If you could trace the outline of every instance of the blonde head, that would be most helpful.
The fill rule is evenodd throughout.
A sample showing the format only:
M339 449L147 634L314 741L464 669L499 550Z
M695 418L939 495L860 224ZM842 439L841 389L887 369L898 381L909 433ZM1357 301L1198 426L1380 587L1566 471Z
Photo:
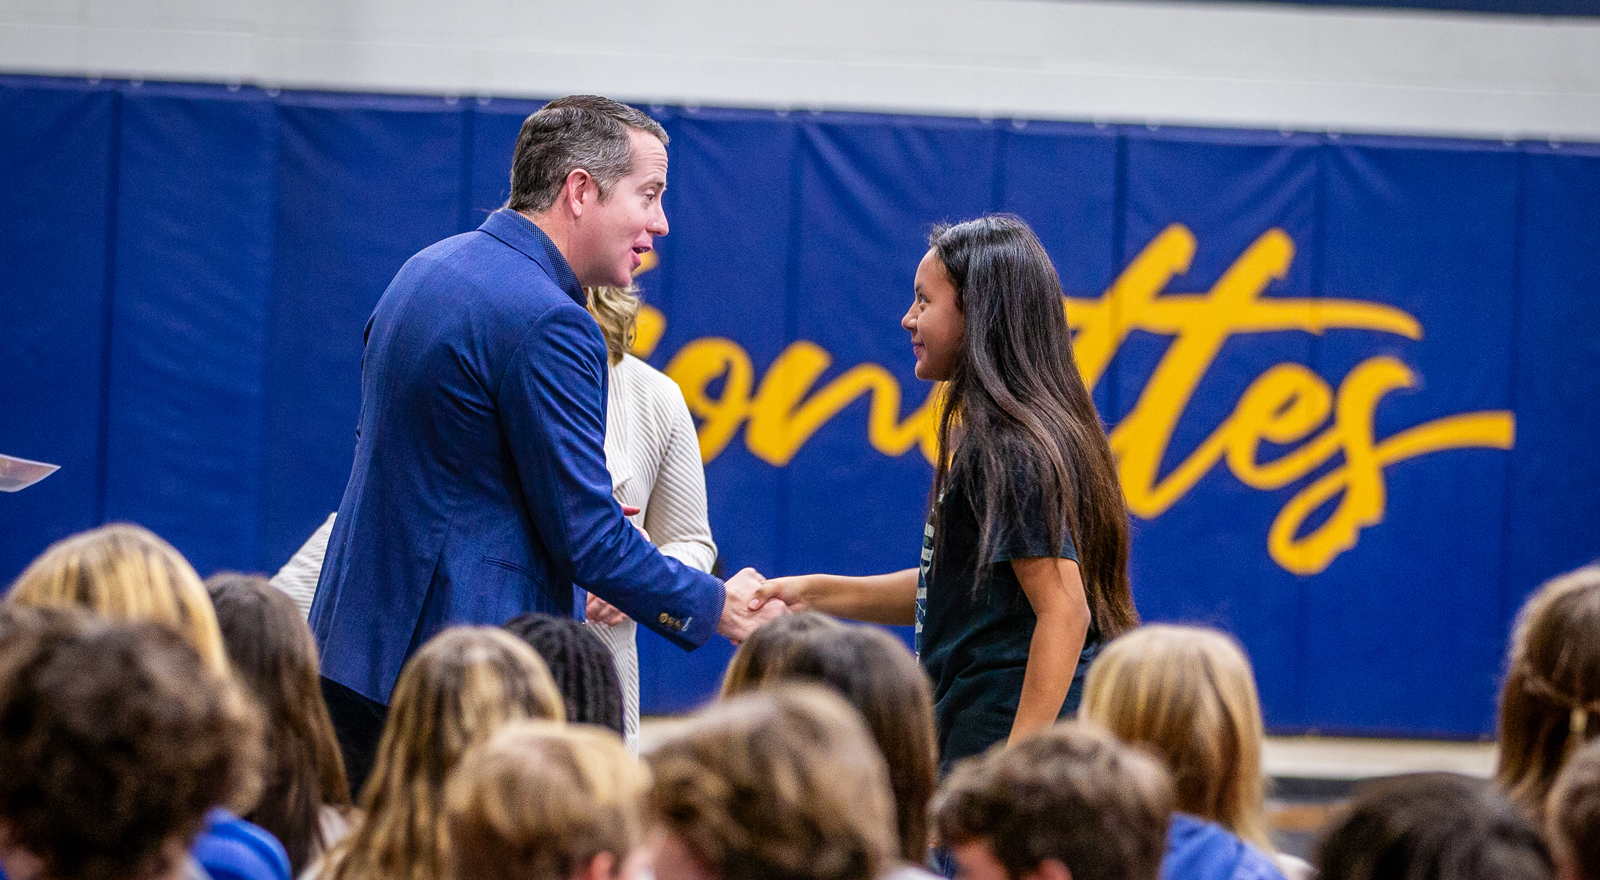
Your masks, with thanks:
M57 541L23 571L11 588L5 600L21 606L41 608L80 607L117 621L153 621L175 628L197 650L208 667L226 677L228 664L212 603L198 575L185 558L166 541L141 526L121 523L103 526Z
M595 319L600 328L606 343L609 361L613 365L619 364L630 348L635 337L638 315L642 306L642 301L637 292L637 288L599 287L585 288L588 310Z
M548 722L514 722L468 752L446 788L446 823L452 838L453 880L564 880L584 872L597 857L607 853L618 866L643 842L642 804L650 776L614 732L590 725L566 726Z
M529 645L498 629L486 627L458 627L443 631L423 646L407 663L396 684L372 772L360 801L365 820L332 851L325 876L333 880L384 880L398 876L418 880L439 880L447 876L448 834L443 818L444 787L450 774L470 747L485 741L511 721L541 719L559 723L565 718L564 703L544 663Z
M1113 641L1090 668L1079 716L1098 722L1125 742L1146 744L1165 760L1174 777L1177 809L1216 822L1266 852L1273 853L1263 809L1264 794L1261 764L1262 717L1252 668L1239 645L1230 636L1215 630L1191 626L1146 625Z

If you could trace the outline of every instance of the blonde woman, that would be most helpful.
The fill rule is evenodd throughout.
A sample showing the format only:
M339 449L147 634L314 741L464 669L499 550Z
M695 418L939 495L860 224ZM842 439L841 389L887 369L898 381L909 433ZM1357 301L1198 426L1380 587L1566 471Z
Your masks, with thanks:
M487 742L470 750L449 782L446 795L446 824L452 837L453 880L601 880L607 878L634 880L646 860L642 809L649 773L628 752L621 738L610 730L586 725L566 726L529 720L508 725Z
M512 721L542 718L559 724L566 717L562 699L545 665L531 647L501 630L484 627L460 627L445 630L424 645L406 665L396 683L373 769L361 799L362 820L310 874L328 880L441 880L448 876L449 840L443 812L445 784L464 753Z
M1263 722L1251 665L1236 640L1219 631L1193 626L1147 625L1112 641L1089 672L1080 717L1098 722L1125 742L1146 744L1164 759L1174 778L1177 810L1217 823L1272 858L1290 880L1307 876L1311 868L1302 860L1274 851L1264 811L1264 786L1261 762Z
M663 553L695 569L709 572L718 555L708 521L705 479L695 426L680 389L671 379L629 353L642 303L634 289L597 287L586 289L588 307L605 337L610 364L605 443L606 462L613 479L613 495L621 505L640 509L631 519ZM613 652L623 690L625 739L637 751L640 704L640 677L636 642L637 624L607 604L591 596L587 611L591 626Z
M12 586L5 601L24 607L47 608L79 607L118 621L148 620L171 626L184 636L214 672L226 676L229 665L212 603L202 581L187 560L165 540L139 525L118 523L103 526L57 541L25 569Z
M1504 792L1537 826L1544 823L1546 797L1568 757L1582 745L1600 736L1600 564L1592 564L1547 581L1525 604L1518 616L1511 643L1507 675L1501 691L1499 726L1499 762L1495 777Z

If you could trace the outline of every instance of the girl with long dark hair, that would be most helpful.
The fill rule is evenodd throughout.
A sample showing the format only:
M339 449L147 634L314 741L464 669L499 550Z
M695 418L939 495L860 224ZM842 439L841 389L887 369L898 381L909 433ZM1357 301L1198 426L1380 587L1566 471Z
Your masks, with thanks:
M993 215L934 230L916 274L913 303L901 323L911 336L918 378L944 383L939 446L920 568L867 577L808 575L768 580L751 604L779 597L792 607L884 624L916 625L919 658L932 680L942 768L1005 739L1013 742L1076 711L1086 668L1104 642L1138 625L1127 573L1129 519L1103 426L1074 362L1058 277L1037 237L1023 221L1010 215Z
M313 635L290 596L271 587L265 577L223 571L205 580L232 668L262 712L265 727L261 798L244 818L270 831L286 848L293 876L298 876L347 832L353 815L352 798L332 724L318 682L318 657Z

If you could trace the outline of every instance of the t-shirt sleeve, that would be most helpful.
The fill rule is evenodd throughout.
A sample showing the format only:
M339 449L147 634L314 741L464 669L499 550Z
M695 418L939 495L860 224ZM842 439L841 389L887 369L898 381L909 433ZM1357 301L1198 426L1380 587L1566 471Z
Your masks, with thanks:
M1053 556L1078 561L1070 532L1065 532L1058 548L1051 539L1042 488L1037 480L1018 474L1019 503L1013 512L1003 513L997 525L996 539L988 561L992 564L1018 559L1040 558Z

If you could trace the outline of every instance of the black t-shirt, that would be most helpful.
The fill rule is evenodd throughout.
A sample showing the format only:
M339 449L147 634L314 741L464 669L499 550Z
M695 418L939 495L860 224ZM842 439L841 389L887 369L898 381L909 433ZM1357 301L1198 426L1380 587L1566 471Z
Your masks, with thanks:
M979 753L1009 736L1019 703L1027 659L1037 619L1009 560L1055 556L1078 560L1069 534L1060 548L1052 547L1038 486L1027 486L1018 522L998 524L994 546L982 567L982 581L974 591L974 567L979 546L980 521L963 487L949 484L938 504L938 528L945 532L938 560L933 560L935 517L931 515L925 531L917 594L917 645L919 657L932 682L942 775L960 758ZM1073 717L1081 700L1084 677L1102 642L1096 621L1091 622L1070 689L1059 717Z

